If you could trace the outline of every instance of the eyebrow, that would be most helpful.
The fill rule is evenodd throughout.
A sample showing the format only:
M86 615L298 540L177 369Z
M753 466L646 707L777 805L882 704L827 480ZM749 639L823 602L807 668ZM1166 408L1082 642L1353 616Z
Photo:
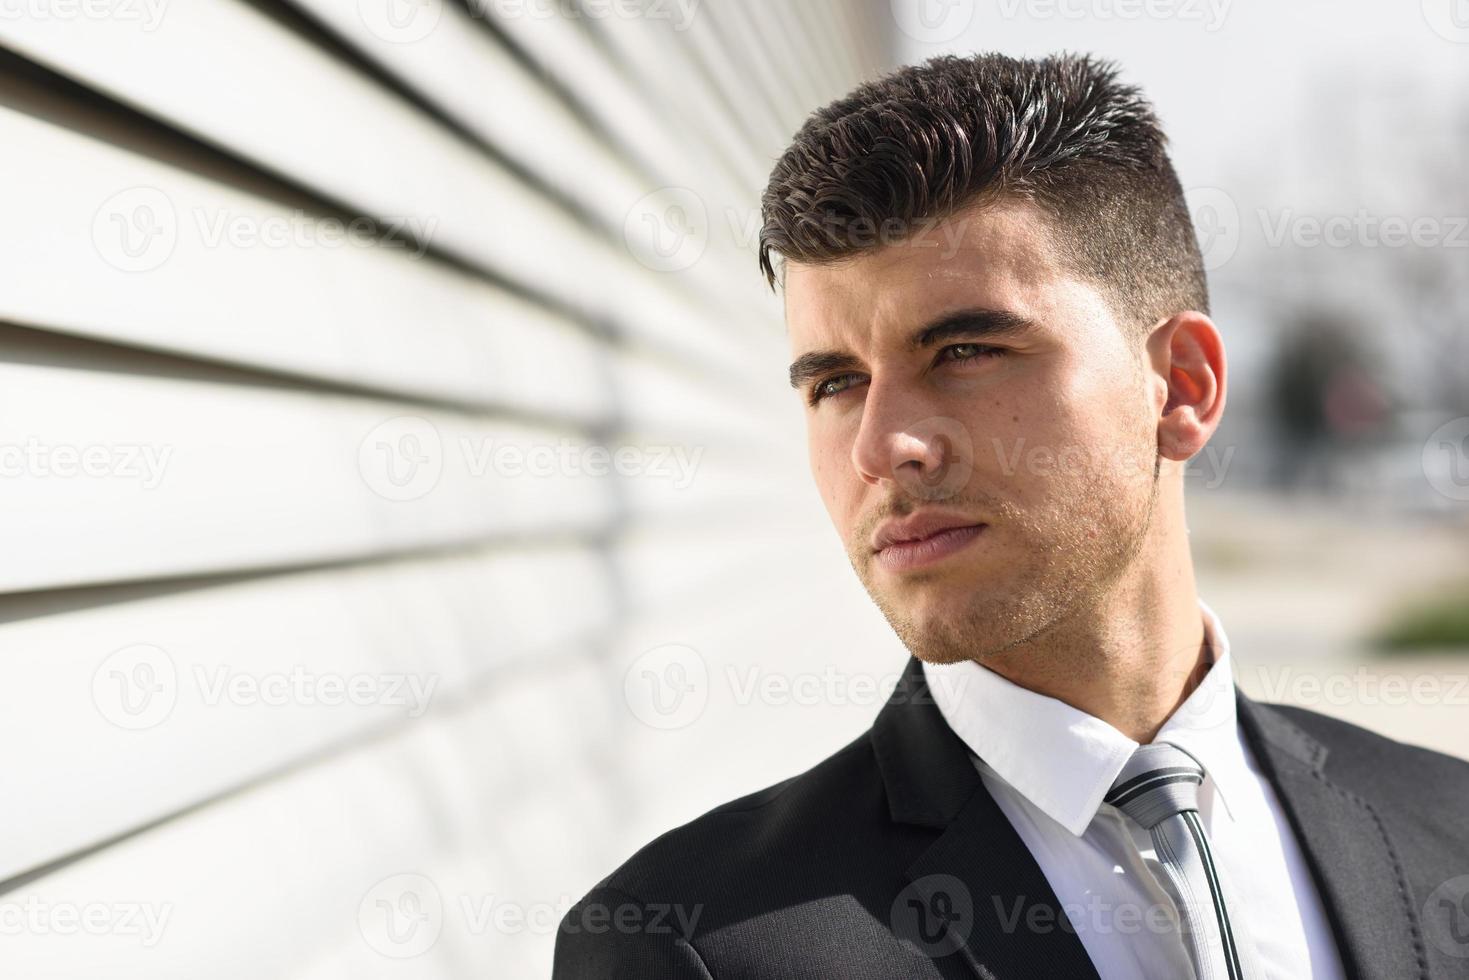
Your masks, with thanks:
M956 339L975 341L1004 337L1013 338L1040 331L1038 322L1012 311L977 308L948 313L918 329L908 339L904 348L910 353ZM819 350L800 355L789 367L790 387L799 389L821 376L831 372L857 369L861 367L860 361L850 353L834 350Z

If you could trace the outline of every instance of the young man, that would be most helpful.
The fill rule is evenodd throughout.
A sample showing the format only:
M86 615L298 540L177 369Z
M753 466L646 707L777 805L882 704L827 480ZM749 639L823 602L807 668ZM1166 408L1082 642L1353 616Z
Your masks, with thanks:
M812 473L857 574L914 658L870 732L810 771L716 810L655 840L595 888L563 921L555 958L557 978L1043 978L1272 979L1469 977L1469 765L1305 710L1253 702L1235 688L1223 626L1196 594L1184 509L1184 465L1214 434L1226 404L1226 352L1209 310L1202 260L1159 124L1148 103L1107 65L1080 56L1028 60L943 57L872 82L811 116L775 168L764 197L761 266L774 286L781 258L794 386L806 404Z

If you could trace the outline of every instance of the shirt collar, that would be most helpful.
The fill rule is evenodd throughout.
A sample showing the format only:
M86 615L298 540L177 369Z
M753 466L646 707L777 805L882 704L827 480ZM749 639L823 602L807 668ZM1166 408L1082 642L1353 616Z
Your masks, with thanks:
M1110 787L1138 744L1108 723L1059 700L1021 687L972 660L948 665L922 664L925 676L936 703L952 730L990 769L1058 823L1078 837L1089 827ZM1214 661L1202 681L1162 726L1155 740L1175 743L1197 758L1227 810L1241 789L1240 780L1248 774L1238 738L1232 661L1228 640L1218 617L1208 605L1198 600Z

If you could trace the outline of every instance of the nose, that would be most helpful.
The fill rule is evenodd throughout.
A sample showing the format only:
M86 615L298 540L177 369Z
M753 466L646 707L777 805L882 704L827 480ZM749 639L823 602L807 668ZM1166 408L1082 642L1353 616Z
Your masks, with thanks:
M893 482L922 500L943 499L960 491L968 481L972 466L972 441L967 428L958 419L935 412L935 406L902 391L884 387L874 380L866 388L861 421L851 449L851 463L862 480L874 487Z

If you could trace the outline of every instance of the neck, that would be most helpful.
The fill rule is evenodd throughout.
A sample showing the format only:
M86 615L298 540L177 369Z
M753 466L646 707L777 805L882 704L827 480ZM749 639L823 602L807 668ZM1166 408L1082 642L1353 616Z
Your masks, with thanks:
M1205 676L1215 657L1207 644L1202 610L1199 605L1180 498L1175 506L1160 510L1147 543L1124 575L1104 593L1076 605L1040 635L983 661L983 665L1022 687L1055 698L1104 721L1138 743L1148 744Z

